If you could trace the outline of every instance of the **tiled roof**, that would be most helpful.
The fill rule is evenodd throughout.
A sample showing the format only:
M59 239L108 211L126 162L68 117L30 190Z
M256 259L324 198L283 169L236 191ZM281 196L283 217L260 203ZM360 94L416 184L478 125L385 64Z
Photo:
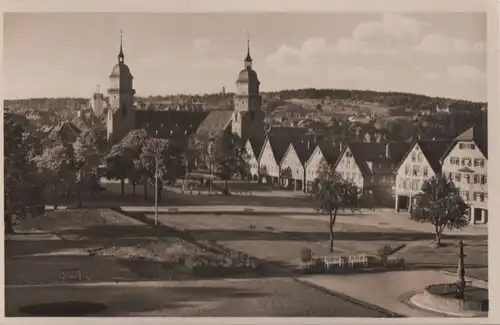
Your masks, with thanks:
M351 142L346 146L350 148L357 165L363 175L369 175L377 173L390 173L393 169L400 161L409 148L410 144L402 142L398 143L392 143L388 144L378 143ZM370 168L370 164L378 166L377 168ZM386 156L388 152L390 156Z
M310 158L311 154L313 153L316 146L317 145L311 137L304 136L304 137L291 138L291 143L292 144L299 159L303 165L304 165L306 161Z
M307 128L295 127L274 127L273 125L267 133L267 135L272 136L280 136L284 137L289 136L295 136L293 137L306 135L309 131L309 129Z
M336 162L340 156L340 151L341 153L340 146L338 145L333 145L332 143L328 142L323 142L318 145L327 163L333 166Z
M278 136L268 136L267 138L269 142L275 159L279 165L284 156L287 150L290 143L290 140L284 137Z
M186 138L195 132L207 116L206 112L167 111L141 111L135 111L135 129L145 129L149 136L155 137L156 136L167 139L178 138Z
M437 173L441 171L440 159L444 153L451 145L451 141L417 141L418 144L426 158L432 169Z
M265 140L263 139L255 138L251 138L247 140L249 141L253 151L256 158L258 158L262 149Z
M196 136L200 138L206 138L210 139L214 137L221 132L227 128L231 121L233 110L215 110L204 114L206 114L204 119L197 128L196 132Z
M81 130L71 122L66 121L53 128L51 132L51 135L58 135L65 141L69 143L74 143L80 134Z
M474 141L486 158L488 158L488 147L487 140L488 142L487 129L487 123L484 123L484 125L471 127L456 138L455 141Z

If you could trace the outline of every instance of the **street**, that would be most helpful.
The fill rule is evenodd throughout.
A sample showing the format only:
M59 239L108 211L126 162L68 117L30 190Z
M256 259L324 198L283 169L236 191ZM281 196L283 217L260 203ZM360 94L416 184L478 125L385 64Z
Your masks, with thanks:
M20 312L21 307L39 303L73 301L99 303L104 304L106 308L100 312L86 315L99 317L108 316L165 316L178 317L193 316L216 317L273 317L282 316L299 317L303 316L318 317L384 317L388 315L342 299L288 278L269 278L265 279L183 281L117 284L114 283L83 285L6 286L6 316L29 316Z

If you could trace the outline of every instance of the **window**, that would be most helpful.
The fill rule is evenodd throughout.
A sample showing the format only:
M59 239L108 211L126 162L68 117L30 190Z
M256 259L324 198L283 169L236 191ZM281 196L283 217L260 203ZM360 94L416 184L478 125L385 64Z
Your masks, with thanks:
M455 173L455 180L456 182L460 182L461 180L461 174L459 173Z
M464 174L464 183L466 184L470 184L470 174Z
M475 144L470 144L470 148L471 150L475 150Z
M463 191L463 197L465 201L469 201L470 197L469 199L469 191Z
M486 193L484 193L484 201L486 202L488 199L488 194Z
M473 181L474 184L478 184L479 183L481 178L480 175L476 174L474 174Z
M487 176L486 175L482 175L481 184L487 184Z
M478 159L476 158L474 158L474 163L473 161L474 167L478 166Z
M484 167L485 163L485 160L480 158L478 158L477 161L477 166L482 167Z
M417 160L418 162L422 162L422 155L423 154L419 153L417 155Z
M464 144L463 143L459 143L459 149L463 149L464 148Z
M413 167L413 171L412 175L415 176L420 176L420 168L419 166L415 166Z
M477 201L478 196L478 192L473 192L473 200L476 201Z
M484 202L485 196L484 198L484 193L479 193L479 200L480 202Z
M423 176L426 177L428 176L428 167L424 167L423 170Z
M346 157L352 157L352 153L350 151L346 151Z
M409 165L405 165L405 175L408 176L409 176L411 172L410 171L410 167Z
M465 166L466 162L465 164L465 158L462 158L461 161L461 165Z
M416 155L417 154L413 153L411 155L411 161L414 162L416 161Z

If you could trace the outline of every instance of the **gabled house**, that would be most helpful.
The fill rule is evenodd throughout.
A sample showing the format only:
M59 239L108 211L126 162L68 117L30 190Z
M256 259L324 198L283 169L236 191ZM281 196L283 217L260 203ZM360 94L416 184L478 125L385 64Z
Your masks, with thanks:
M440 160L442 156L452 143L449 141L415 141L396 167L394 171L396 177L395 200L395 208L396 212L403 211L411 212L412 208L416 203L414 199L421 191L424 181L433 177L441 174L441 167Z
M307 192L311 190L313 184L316 180L318 176L318 171L323 163L325 163L333 167L336 163L339 158L342 146L333 144L328 142L324 142L317 145L312 153L305 163L304 165L305 171L305 191Z
M487 130L486 125L470 128L455 138L451 145L441 158L442 170L443 175L451 179L459 190L462 197L466 203L470 205L470 221L474 224L484 224L488 222L488 193L487 170L488 149Z
M252 138L247 140L245 144L245 148L248 158L249 172L248 179L254 181L259 181L259 158L264 142L263 140L259 139Z
M259 162L259 171L261 182L267 184L278 185L281 172L280 167L280 163L288 147L289 142L286 138L278 136L268 136L265 140L258 160Z
M334 168L336 173L340 174L343 178L351 180L361 191L361 195L365 203L369 205L392 206L394 201L394 189L395 177L393 170L404 154L408 149L409 145L405 143L375 143L353 142L347 144L343 149L337 162Z
M292 188L295 190L304 190L305 178L305 169L304 164L309 158L315 147L315 144L312 139L306 137L300 138L292 139L280 163L281 175L281 186L285 188Z

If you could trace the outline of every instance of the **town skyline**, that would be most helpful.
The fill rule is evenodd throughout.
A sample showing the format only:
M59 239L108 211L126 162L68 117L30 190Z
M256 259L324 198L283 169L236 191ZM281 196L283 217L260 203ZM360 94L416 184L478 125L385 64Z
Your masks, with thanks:
M333 14L72 14L6 14L4 24L5 99L45 97L88 97L99 88L103 93L109 85L108 76L117 59L120 40L120 29L124 31L123 43L126 63L131 69L138 96L217 93L224 87L228 93L234 91L237 74L242 69L247 45L247 29L250 34L251 52L255 69L262 83L262 92L303 88L331 88L413 93L430 96L486 102L486 15L482 13L453 13L385 14L337 13ZM36 59L28 49L34 45L38 50ZM198 18L191 28L185 24L193 18ZM293 19L300 19L304 23L294 27Z

